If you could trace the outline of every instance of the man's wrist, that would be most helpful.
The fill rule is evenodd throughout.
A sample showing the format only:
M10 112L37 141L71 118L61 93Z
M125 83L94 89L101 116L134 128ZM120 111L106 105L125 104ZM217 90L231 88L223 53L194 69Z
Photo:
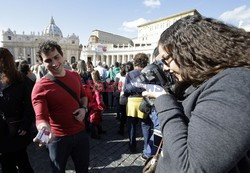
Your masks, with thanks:
M88 111L87 107L83 106L80 107L84 109L85 109L86 112L88 112Z
M45 128L49 130L50 132L50 127L49 123L45 122L40 122L42 123L37 124L37 130L42 130L40 129Z

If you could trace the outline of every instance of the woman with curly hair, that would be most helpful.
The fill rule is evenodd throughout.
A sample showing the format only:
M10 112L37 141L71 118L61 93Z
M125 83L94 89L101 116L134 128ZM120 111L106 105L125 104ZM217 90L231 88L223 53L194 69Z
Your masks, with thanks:
M163 90L160 92L147 91L142 94L156 98L155 105L160 121L160 125L163 137L163 142L162 153L157 166L156 172L203 172L220 173L224 172L237 173L250 172L250 104L250 34L241 29L227 25L214 19L198 16L189 16L179 20L162 33L159 42L159 52L161 56L157 56L165 64L164 68L174 75L178 86L185 84L188 86L182 93L182 103L173 95Z

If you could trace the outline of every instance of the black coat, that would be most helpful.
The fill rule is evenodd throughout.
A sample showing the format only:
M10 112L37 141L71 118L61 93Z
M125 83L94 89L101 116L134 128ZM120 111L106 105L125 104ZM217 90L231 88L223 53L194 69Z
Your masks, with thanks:
M31 92L33 87L32 84L26 76L23 81L19 82L13 83L1 91L0 96L0 116L1 114L0 121L0 153L14 151L25 148L31 140L30 134L31 124L34 119L34 111L31 102ZM20 130L26 130L27 134L23 136L18 135L17 131Z

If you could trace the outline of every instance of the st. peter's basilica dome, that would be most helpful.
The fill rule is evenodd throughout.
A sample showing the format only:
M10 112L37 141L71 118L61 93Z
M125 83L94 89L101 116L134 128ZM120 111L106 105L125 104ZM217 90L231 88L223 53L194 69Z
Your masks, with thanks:
M54 20L52 16L49 24L45 29L44 29L42 33L43 33L43 35L51 36L62 37L63 37L62 33L60 28L56 25Z

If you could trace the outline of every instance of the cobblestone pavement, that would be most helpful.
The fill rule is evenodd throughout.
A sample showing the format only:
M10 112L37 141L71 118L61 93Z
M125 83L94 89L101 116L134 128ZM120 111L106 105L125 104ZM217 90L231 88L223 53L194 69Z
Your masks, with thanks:
M141 173L144 162L140 157L143 147L143 139L141 133L141 129L139 124L137 128L138 133L137 144L137 153L133 154L129 151L128 146L128 135L121 136L117 133L118 129L119 122L115 118L115 113L103 113L103 129L107 131L107 133L102 135L100 140L90 138L90 165L89 172L92 173ZM32 143L28 148L28 152L31 163L35 173L47 173L51 172L47 149L44 147L38 147L37 144ZM74 173L74 166L70 158L66 167L66 173Z

